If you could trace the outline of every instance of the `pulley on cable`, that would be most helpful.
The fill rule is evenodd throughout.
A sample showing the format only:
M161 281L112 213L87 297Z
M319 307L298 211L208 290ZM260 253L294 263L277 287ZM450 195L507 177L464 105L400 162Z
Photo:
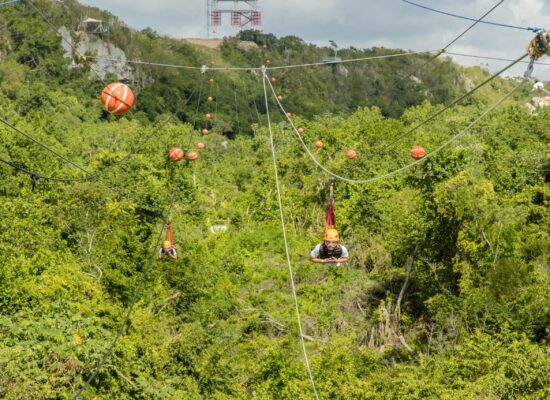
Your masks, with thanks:
M336 220L334 212L334 179L331 179L329 186L329 203L326 215L325 222L323 241L322 243L318 244L311 250L310 257L310 261L318 263L324 263L330 265L335 265L339 266L342 263L348 261L349 255L347 248L340 244L340 240L339 233L336 227Z

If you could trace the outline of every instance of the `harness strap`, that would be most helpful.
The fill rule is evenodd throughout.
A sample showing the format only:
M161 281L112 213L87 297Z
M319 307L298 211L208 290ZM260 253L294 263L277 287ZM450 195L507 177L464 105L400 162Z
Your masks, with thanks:
M173 246L173 238L171 221L168 221L168 224L166 232L166 240L170 242L170 246Z
M334 180L331 180L329 188L329 206L327 210L325 225L325 231L330 228L336 228L336 221L334 211Z

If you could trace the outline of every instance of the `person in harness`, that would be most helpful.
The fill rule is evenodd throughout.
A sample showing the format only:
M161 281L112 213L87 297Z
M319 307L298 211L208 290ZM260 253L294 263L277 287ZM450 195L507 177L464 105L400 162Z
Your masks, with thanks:
M527 69L524 73L524 77L532 81L531 75L532 75L534 68L535 61L537 60L546 54L546 55L550 56L550 33L545 31L540 28L536 28L536 35L526 46L526 52L530 57L530 61L528 65Z
M159 250L159 259L162 259L165 255L173 260L177 260L177 252L173 241L172 224L170 220L167 223L166 236Z
M330 265L335 265L339 266L339 264L348 261L349 255L347 248L340 244L339 232L334 228L329 228L325 231L323 243L318 244L311 250L310 257L310 261L317 263L324 263Z
M177 261L177 252L175 246L170 243L170 241L166 240L165 240L159 250L159 259L161 259L166 255L172 259Z
M535 37L526 45L526 53L536 60L537 60L546 54L546 55L550 56L550 33L540 29L537 33Z

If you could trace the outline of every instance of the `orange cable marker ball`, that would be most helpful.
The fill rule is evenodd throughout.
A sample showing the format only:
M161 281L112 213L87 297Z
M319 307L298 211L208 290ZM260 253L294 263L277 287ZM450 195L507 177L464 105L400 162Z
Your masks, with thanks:
M425 150L422 146L416 145L412 147L411 152L411 156L416 160L422 159L425 155Z
M202 132L201 130L202 135L207 135L209 134L209 130L205 128L203 130L202 128Z
M300 127L297 129L297 131L299 134L303 134L304 130L304 128Z
M191 160L192 161L197 159L198 158L198 154L195 152L188 152L187 156L189 160Z
M115 115L121 115L126 113L134 106L134 95L130 87L122 83L115 82L108 85L104 88L101 97L104 109L109 112Z
M201 150L205 148L205 144L201 142L200 141L197 145L197 148Z
M213 116L209 113L206 113L205 115L205 119L210 120L212 117Z
M323 142L321 141L317 141L315 142L315 146L318 150L319 149L323 148Z
M357 155L357 153L353 150L348 150L347 155L348 158L351 159L355 159Z
M182 149L178 147L174 147L169 150L169 156L172 161L181 161L184 157L184 153Z

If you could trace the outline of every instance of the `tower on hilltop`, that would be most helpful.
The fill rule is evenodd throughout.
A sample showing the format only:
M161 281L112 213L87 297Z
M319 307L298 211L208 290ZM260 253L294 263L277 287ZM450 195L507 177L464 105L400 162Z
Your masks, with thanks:
M223 24L223 14L230 14L231 26L239 30L250 27L256 29L261 30L261 13L258 4L259 0L207 0L207 30L208 38L216 38L221 34L220 30Z

